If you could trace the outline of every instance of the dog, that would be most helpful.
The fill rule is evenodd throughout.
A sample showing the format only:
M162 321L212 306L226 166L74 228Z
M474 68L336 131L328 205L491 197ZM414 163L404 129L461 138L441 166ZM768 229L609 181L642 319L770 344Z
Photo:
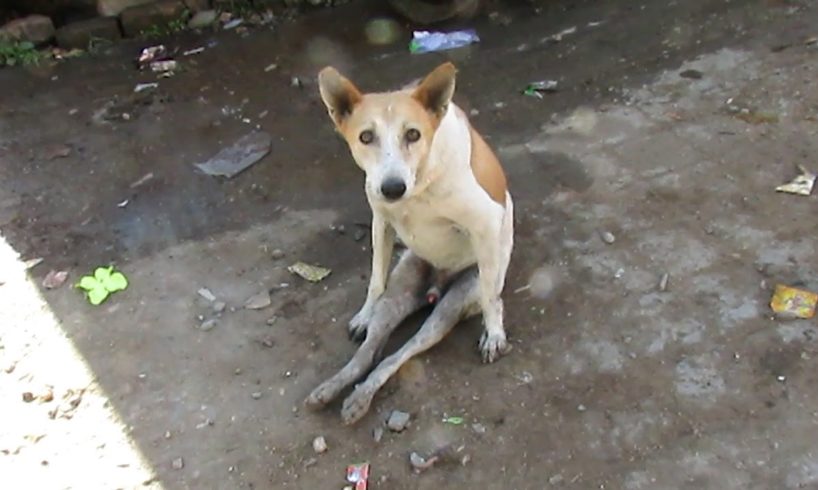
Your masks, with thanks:
M379 358L390 333L408 316L431 302L434 308L417 333L395 353L382 360L342 403L342 421L348 425L360 419L368 410L375 394L406 361L437 344L461 320L482 313L485 327L478 344L484 363L493 362L510 350L503 322L504 309L501 297L513 247L514 224L513 203L505 175L498 158L453 100L457 70L452 63L443 63L412 87L385 93L363 93L333 67L325 67L318 75L320 96L336 129L347 143L357 165L365 172L365 193L372 212L372 256L371 275L364 304L349 322L349 337L363 341L355 355L339 372L316 388L304 402L310 408L321 408L338 396L343 389L359 380ZM397 238L406 246L391 274L388 272Z

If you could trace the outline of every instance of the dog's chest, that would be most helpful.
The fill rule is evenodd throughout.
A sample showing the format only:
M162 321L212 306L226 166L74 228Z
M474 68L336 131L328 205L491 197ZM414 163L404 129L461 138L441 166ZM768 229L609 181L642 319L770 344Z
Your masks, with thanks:
M467 231L458 227L455 223L438 212L431 206L422 202L417 203L409 203L387 213L387 219L389 223L395 230L401 241L411 250L419 256L437 268L449 270L460 270L476 261Z

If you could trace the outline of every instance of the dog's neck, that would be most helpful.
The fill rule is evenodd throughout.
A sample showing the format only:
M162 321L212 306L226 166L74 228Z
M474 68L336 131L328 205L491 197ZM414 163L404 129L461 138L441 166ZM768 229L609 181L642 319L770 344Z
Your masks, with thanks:
M437 129L431 144L429 152L420 170L414 195L420 195L439 184L447 180L447 175L460 171L469 172L471 153L471 144L470 125L464 113L454 103L450 103L448 108Z

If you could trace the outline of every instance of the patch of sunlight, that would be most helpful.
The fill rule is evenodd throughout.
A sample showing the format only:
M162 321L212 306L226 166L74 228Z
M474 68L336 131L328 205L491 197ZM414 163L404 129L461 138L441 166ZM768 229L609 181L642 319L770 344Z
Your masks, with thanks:
M27 276L25 266L11 246L0 235L0 417L0 462L3 488L60 489L104 489L163 488L155 479L153 472L129 437L127 429L108 403L108 398L81 356L63 330L35 285Z

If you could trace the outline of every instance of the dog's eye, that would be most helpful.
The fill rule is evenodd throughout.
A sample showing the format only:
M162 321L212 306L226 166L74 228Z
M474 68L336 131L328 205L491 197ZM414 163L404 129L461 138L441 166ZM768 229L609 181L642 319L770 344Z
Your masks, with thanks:
M405 132L405 140L411 143L415 142L419 140L421 136L420 132L417 129L411 128Z
M368 145L373 142L375 136L374 135L373 131L369 130L365 130L360 133L359 138L360 142L366 145Z

